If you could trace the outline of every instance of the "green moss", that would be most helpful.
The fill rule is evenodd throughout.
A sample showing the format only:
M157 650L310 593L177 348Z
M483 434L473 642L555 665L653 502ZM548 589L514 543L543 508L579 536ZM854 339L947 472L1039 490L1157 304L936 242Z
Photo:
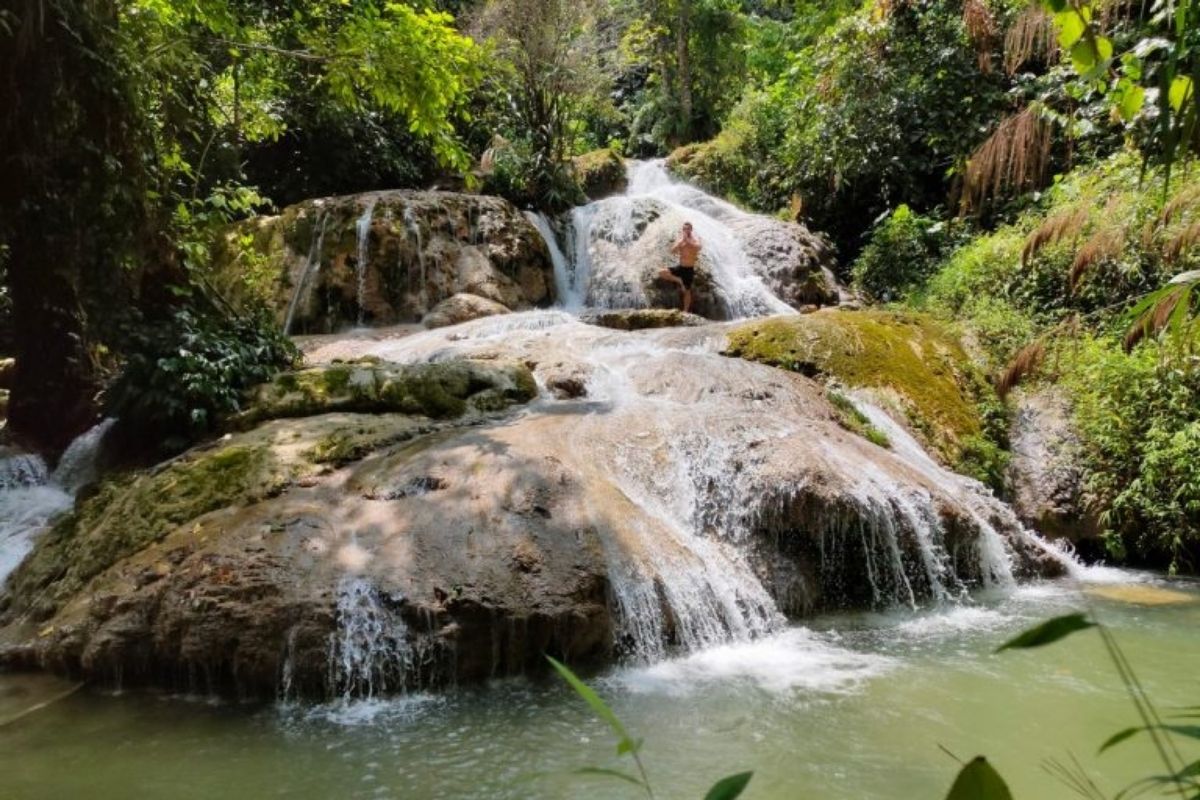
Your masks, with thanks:
M267 445L256 446L232 445L220 449L198 452L150 473L110 480L40 540L31 557L12 575L9 589L26 606L16 609L41 619L53 613L64 599L78 592L92 578L122 559L164 538L173 530L213 510L247 504L278 493L293 478L290 470L281 465Z
M837 422L845 429L863 437L880 447L891 448L891 443L887 434L872 425L869 420L853 403L848 397L830 388L825 394L837 413Z
M322 437L305 453L305 457L314 464L326 464L339 467L362 459L374 452L434 429L431 424L421 425L399 416L391 415L353 427L339 428Z
M609 147L585 153L574 158L573 163L576 178L584 191L590 197L596 198L617 191L626 179L625 164L619 153Z
M957 463L965 440L983 431L976 400L989 389L971 364L958 342L929 316L878 310L854 311L826 310L808 315L752 321L733 329L728 337L727 354L815 376L832 378L848 386L873 388L897 396L912 425L949 464Z
M351 368L339 365L334 365L323 370L320 376L323 384L323 389L326 394L339 394L345 391L350 384L351 376Z

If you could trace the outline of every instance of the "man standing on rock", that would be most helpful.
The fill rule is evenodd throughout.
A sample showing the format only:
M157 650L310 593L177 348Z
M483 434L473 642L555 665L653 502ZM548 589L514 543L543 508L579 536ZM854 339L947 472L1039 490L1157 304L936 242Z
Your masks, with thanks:
M702 248L701 241L693 234L693 225L685 221L678 239L672 245L669 252L677 258L677 265L660 271L659 278L678 285L682 296L682 310L689 314L692 304L692 287L694 280L696 264Z

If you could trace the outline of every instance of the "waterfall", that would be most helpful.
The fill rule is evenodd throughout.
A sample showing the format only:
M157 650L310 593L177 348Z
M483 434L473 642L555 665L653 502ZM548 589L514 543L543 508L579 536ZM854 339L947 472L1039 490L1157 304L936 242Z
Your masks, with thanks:
M57 469L51 474L42 458L36 455L9 451L0 453L0 586L30 551L37 536L58 516L71 509L74 493L97 477L97 463L104 437L113 424L114 420L106 420L79 436L65 451Z
M370 698L404 688L406 678L416 665L407 635L407 628L399 616L388 607L388 602L401 599L384 597L366 579L354 576L345 578L338 587L336 605L336 629L330 640L328 685L345 699L356 697Z
M425 295L426 274L425 255L421 228L411 207L406 205L403 214L403 219L408 236L415 240L415 248L419 269L419 291L423 299Z
M771 292L758 273L733 224L754 217L690 185L675 181L669 176L662 161L629 161L626 193L576 208L570 214L572 263L562 296L566 308L592 307L605 308L644 307L649 304L644 287L660 269L673 265L668 246L684 221L691 222L703 246L698 270L708 276L717 306L727 318L742 318L795 311Z
M373 196L367 201L363 212L356 222L356 240L357 250L356 273L356 285L357 323L359 327L363 326L365 321L364 300L369 259L370 230L375 206L378 198Z
M547 217L539 212L526 211L525 216L536 229L546 244L551 258L555 285L555 292L559 305L565 308L574 309L580 308L581 304L574 287L573 276L565 255L560 247L555 233Z
M320 270L324 238L329 218L329 214L319 214L314 223L314 229L309 252L306 260L302 268L285 316L283 331L285 335L290 333L297 310L310 291L312 282Z

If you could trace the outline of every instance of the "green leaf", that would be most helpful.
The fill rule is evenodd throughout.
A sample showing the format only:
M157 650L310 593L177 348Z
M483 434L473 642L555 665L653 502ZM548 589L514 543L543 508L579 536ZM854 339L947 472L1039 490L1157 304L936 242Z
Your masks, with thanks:
M635 777L626 773L613 769L594 767L583 767L573 770L574 774L616 778L644 788L642 781Z
M618 747L618 754L637 751L639 744L632 739L617 716L598 695L595 691L574 674L568 667L550 656L545 656L557 672L571 687L616 734L620 740Z
M1120 731L1113 735L1102 744L1098 752L1101 753L1110 748L1115 746L1137 734L1143 729L1139 727L1131 727Z
M704 800L733 800L740 796L752 778L753 772L745 772L726 777L718 781L706 794Z
M1058 42L1063 49L1071 49L1082 37L1086 29L1086 22L1082 16L1073 9L1069 9L1055 14L1055 21L1059 29Z
M1131 122L1141 110L1144 104L1145 92L1143 88L1135 84L1124 89L1121 95L1118 107L1119 112L1122 118L1126 122Z
M1192 79L1185 75L1180 75L1175 77L1171 83L1168 96L1171 107L1175 112L1179 113L1187 101L1192 100L1193 90Z
M1012 800L1012 795L1005 782L983 756L978 756L961 769L945 800Z
M1051 619L1020 634L999 647L995 652L1000 652L1010 649L1026 649L1038 647L1053 643L1075 632L1096 626L1081 613L1074 613Z
M1069 49L1070 55L1073 67L1078 74L1083 75L1089 72L1096 66L1098 61L1097 54L1091 43L1086 40L1080 40Z

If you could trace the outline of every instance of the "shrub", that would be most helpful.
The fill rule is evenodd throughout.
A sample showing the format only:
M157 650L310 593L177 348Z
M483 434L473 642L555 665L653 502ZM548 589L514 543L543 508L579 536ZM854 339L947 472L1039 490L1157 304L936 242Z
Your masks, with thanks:
M1173 570L1200 566L1200 357L1175 344L1145 343L1126 356L1115 339L1089 338L1070 353L1072 365L1066 381L1076 402L1076 419L1085 440L1087 487L1100 509L1110 550L1117 555L1130 554L1141 563L1168 563Z
M294 346L264 311L245 316L229 316L212 311L200 312L184 306L163 322L135 326L130 336L123 369L104 395L107 413L121 420L124 428L135 426L138 440L157 443L163 451L178 451L200 436L214 430L222 417L240 410L244 391L273 377L280 369L294 365L299 356Z
M855 287L871 299L889 301L901 299L919 286L934 272L944 237L945 225L913 212L903 203L874 227L867 245L853 264L852 274Z

